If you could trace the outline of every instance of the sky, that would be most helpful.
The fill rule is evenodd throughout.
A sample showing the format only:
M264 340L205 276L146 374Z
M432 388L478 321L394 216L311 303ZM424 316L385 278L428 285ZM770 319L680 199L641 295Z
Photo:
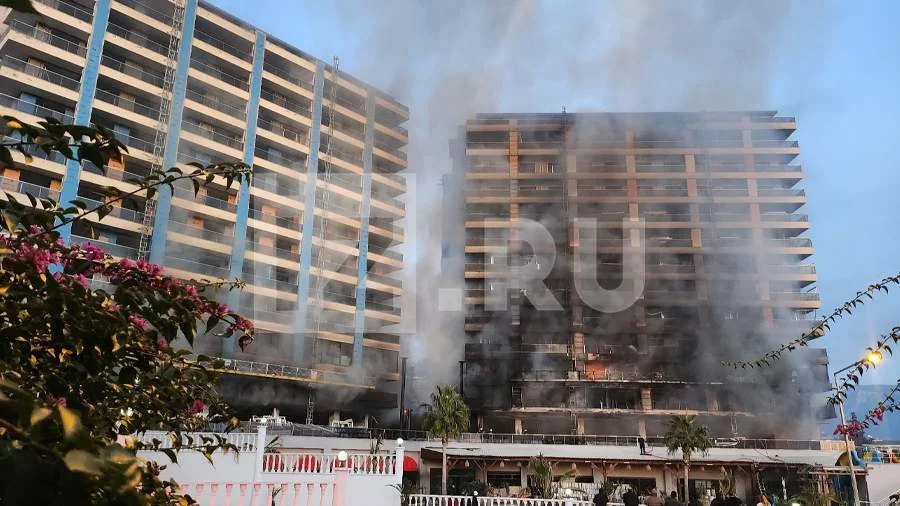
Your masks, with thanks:
M900 272L900 230L895 197L900 189L897 122L900 115L900 1L835 2L595 1L584 2L488 0L484 1L364 0L253 1L213 0L214 4L324 61L339 55L342 69L388 92L410 107L410 170L421 175L416 199L427 202L439 194L435 176L446 169L447 139L464 120L476 112L556 112L619 111L765 109L796 117L808 204L815 255L810 259L817 267L823 312L828 312L875 280ZM815 343L828 348L833 371L860 358L866 346L900 323L900 291L899 287L833 327L833 332ZM882 363L864 382L893 384L900 375L899 357ZM416 254L423 259L432 248L424 247ZM421 223L435 219L425 212ZM434 275L420 270L418 276Z

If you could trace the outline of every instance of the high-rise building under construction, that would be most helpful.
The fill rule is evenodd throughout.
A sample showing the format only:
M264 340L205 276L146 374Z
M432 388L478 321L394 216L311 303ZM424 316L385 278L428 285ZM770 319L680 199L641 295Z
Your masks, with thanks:
M451 143L456 168L445 180L446 215L443 265L446 293L463 294L464 327L455 330L466 335L463 392L477 418L478 430L516 433L661 435L671 415L694 414L718 436L789 436L814 432L814 397L827 389L827 359L823 350L809 350L765 368L724 368L722 361L756 357L767 348L808 330L820 301L815 289L816 270L807 260L813 252L807 215L797 212L806 202L802 168L794 162L800 149L793 139L796 120L766 111L722 113L480 114L466 123L460 141ZM596 292L612 301L619 294L619 306L597 303ZM552 251L549 257L535 241L543 236Z
M256 321L257 341L244 352L210 337L198 342L202 352L226 358L229 371L254 380L231 385L243 393L230 401L236 406L275 405L298 417L340 407L326 406L316 412L305 391L332 387L349 395L322 395L318 401L366 395L379 406L395 404L399 378L399 304L403 233L407 130L408 109L389 96L339 70L339 62L326 63L210 5L196 0L35 0L40 15L9 12L0 44L0 113L33 123L48 116L67 123L104 125L129 148L125 165L113 164L105 170L38 154L31 161L19 156L15 167L5 167L0 186L7 192L99 204L102 186L134 190L128 179L189 162L243 162L254 167L253 183L227 189L220 177L196 197L190 186L162 190L158 198L129 209L117 205L103 221L63 231L67 242L95 241L116 257L143 258L164 265L169 273L183 278L243 278L246 288L220 296L240 313ZM270 387L266 396L251 387L266 383Z

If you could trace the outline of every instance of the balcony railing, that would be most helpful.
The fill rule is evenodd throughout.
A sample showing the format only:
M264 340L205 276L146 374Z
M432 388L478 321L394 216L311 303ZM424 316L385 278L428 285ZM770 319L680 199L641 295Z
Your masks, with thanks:
M248 79L238 77L232 74L226 72L221 69L196 58L191 58L191 67L196 69L212 77L242 90L248 90L249 86Z
M251 251L262 254L290 260L297 262L301 261L299 252L279 248L273 245L266 245L253 241L248 241Z
M299 133L299 132L286 128L282 124L273 122L259 117L257 124L266 130L288 139L307 146L309 141L308 135Z
M137 102L133 100L121 98L117 93L97 88L95 96L99 99L127 110L132 111L149 118L157 119L159 115L159 110L154 108Z
M229 268L205 263L199 261L186 259L175 256L167 255L164 263L165 266L187 271L194 273L225 279L229 278Z
M116 139L122 142L129 147L149 153L153 153L153 148L154 142L129 135L125 135L120 133L114 133Z
M665 196L688 197L688 188L644 188L638 187L638 196Z
M38 0L39 3L46 5L75 18L90 23L93 17L93 13L92 12L74 4L61 0Z
M157 10L151 8L143 2L136 0L116 0L117 2L129 7L152 18L162 22L167 25L171 24L173 15Z
M129 179L141 179L145 178L148 174L140 174L117 168L108 166L107 165L105 173L106 177L116 180L121 181L125 181Z
M143 34L134 30L120 26L110 22L107 29L108 33L118 36L140 46L151 50L164 56L168 54L168 45L155 41Z
M276 178L264 177L269 174L254 173L253 187L258 188L283 196L291 198L296 198L302 195L305 185L298 181L292 181L291 184L280 184Z
M34 115L42 118L51 117L65 123L71 123L75 120L73 114L53 109L22 100L18 98L3 94L0 94L0 106L5 106L19 111L28 114Z
M300 225L300 220L299 216L277 216L272 214L264 213L260 210L256 209L249 209L249 217L260 221L293 230L298 230Z
M15 179L4 177L0 177L0 189L7 191L33 195L37 198L53 198L54 200L59 198L59 192L40 185L29 183Z
M295 322L295 316L296 310L281 310L275 311L262 309L257 306L250 307L248 306L240 306L239 311L241 315L252 320L260 320L268 322L285 325L293 325Z
M150 72L138 67L117 59L109 55L104 54L101 59L101 64L112 69L130 76L156 87L162 88L164 84L164 80L163 76Z
M261 275L254 275L252 268L249 272L246 268L243 272L242 279L252 285L263 288L273 288L279 291L290 293L296 293L298 284L296 279L292 281L282 280Z
M257 146L255 149L255 155L261 158L285 167L301 170L305 168L306 159L287 156L279 153L271 152L265 148Z
M285 80L310 91L314 91L314 88L311 82L306 81L293 76L287 71L271 64L264 64L264 71L269 72Z
M19 20L12 20L9 25L13 30L44 42L68 52L81 56L85 56L87 52L86 44L82 43L77 43L65 38L58 36L47 30L24 22Z
M196 123L189 121L183 121L182 128L187 131L201 136L227 146L237 149L241 149L243 144L242 140L225 134L210 128L204 127Z
M765 213L761 215L761 221L778 221L801 222L809 222L808 214L779 213Z
M199 30L195 29L194 34L194 38L204 42L246 62L252 62L252 55L233 46L219 39L212 35L206 33Z
M231 245L234 238L232 234L218 232L175 221L169 221L169 230L173 232L182 234L194 238L206 240L226 245Z
M72 235L72 243L79 244L89 242L98 246L107 253L115 257L137 259L139 254L138 249L113 243L98 240L76 235Z
M116 217L118 218L137 223L143 223L144 219L144 213L129 209L120 206L112 205L112 209L108 216ZM103 205L103 202L80 196L76 199L83 202L90 208L94 208Z
M402 281L399 279L385 275L380 274L372 271L368 271L366 275L369 280L387 285L398 288L402 288Z
M777 140L753 140L753 147L774 147L795 148L799 146L799 144L797 141Z
M815 292L780 291L772 291L771 293L772 297L781 300L811 301L820 301L820 295Z
M219 100L216 96L206 95L188 88L186 91L186 97L189 99L216 110L242 120L246 119L246 110L243 108L237 107Z
M781 247L801 247L805 248L812 247L811 239L807 238L801 238L796 237L792 238L788 238L772 239L769 240L773 245Z
M792 274L796 273L805 274L816 274L816 269L815 265L797 264L799 265L772 265L767 267L767 270L781 274Z
M806 195L804 189L775 188L759 188L758 195L762 197L773 196L798 197L805 197Z
M303 106L300 102L293 100L281 95L277 95L269 90L263 89L261 91L261 98L273 103L288 110L308 117L310 113L311 102L307 102Z
M205 205L230 212L235 212L237 206L219 198L208 195L199 194L195 196L193 190L184 188L176 187L174 193L178 197L198 202Z
M46 69L46 68L32 64L9 55L3 55L3 67L22 72L53 84L73 90L78 90L80 86L80 81L72 78Z
M356 384L374 384L377 378L370 376L361 376L354 373L346 374L338 372L320 370L282 365L240 360L226 359L223 369L249 373L255 373L268 375L307 378L315 380L348 382Z

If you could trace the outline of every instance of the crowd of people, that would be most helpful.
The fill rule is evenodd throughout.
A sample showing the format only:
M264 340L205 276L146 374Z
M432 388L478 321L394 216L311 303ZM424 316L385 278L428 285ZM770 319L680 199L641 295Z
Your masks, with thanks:
M638 506L642 504L646 506L707 506L706 502L695 495L691 496L686 504L679 497L677 492L673 491L667 496L654 489L651 490L642 497L638 496L634 489L630 487L622 495L622 503L626 506ZM726 495L716 492L715 498L708 502L708 506L743 506L746 504L732 492ZM606 492L601 488L593 499L594 506L608 506L611 502ZM772 506L765 496L760 496L756 506Z

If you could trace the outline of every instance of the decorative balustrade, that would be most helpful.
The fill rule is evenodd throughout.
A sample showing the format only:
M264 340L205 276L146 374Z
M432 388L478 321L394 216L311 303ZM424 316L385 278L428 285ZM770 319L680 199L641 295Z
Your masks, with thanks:
M200 506L226 505L237 506L260 505L296 505L343 506L346 502L341 501L343 490L338 490L338 482L299 482L293 481L281 483L222 483L216 482L184 483L180 485L180 492L190 496Z
M409 498L408 506L590 506L591 502L571 499L547 499L503 497L482 497L438 495L412 494Z

